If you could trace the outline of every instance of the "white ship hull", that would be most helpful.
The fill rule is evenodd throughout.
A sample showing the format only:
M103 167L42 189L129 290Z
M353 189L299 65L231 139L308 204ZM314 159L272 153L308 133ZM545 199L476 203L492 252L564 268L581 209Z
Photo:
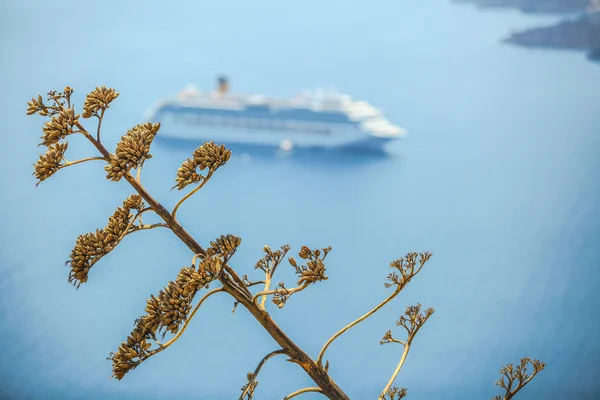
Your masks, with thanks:
M213 140L219 144L236 144L256 146L277 147L287 150L295 148L299 149L306 148L362 148L374 150L380 150L393 138L387 137L377 137L356 127L351 127L344 125L329 128L328 132L322 131L312 131L299 129L293 130L280 129L276 127L270 128L253 128L219 125L184 123L168 120L161 123L159 137L164 139L171 138L179 140L192 141L200 143L206 141Z
M147 118L154 122L161 122L159 137L193 141L197 143L212 140L218 143L279 147L285 150L296 148L356 148L372 150L381 150L387 142L405 136L405 131L389 122L380 111L363 101L354 101L347 95L317 91L314 95L308 92L290 99L269 99L259 95L246 96L229 94L225 83L220 79L220 91L204 95L193 86L186 88L175 98L159 101L147 111Z

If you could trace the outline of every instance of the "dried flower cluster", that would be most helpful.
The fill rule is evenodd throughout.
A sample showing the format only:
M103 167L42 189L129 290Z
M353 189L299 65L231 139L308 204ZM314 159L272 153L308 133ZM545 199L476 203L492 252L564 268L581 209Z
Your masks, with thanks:
M389 400L400 400L407 396L407 389L405 388L399 388L395 386L391 388L386 392L384 399Z
M121 139L116 148L116 153L110 155L110 161L105 167L107 174L107 179L118 181L133 168L137 168L141 165L143 161L152 157L149 153L151 144L160 127L160 123L147 123L137 125L129 130Z
M279 309L283 307L292 294L303 290L311 284L320 281L328 279L325 273L326 269L323 261L331 250L331 247L312 250L306 246L303 246L298 254L300 258L308 260L306 265L299 265L294 257L289 257L288 261L294 269L298 277L297 283L298 287L289 289L285 287L284 283L280 282L274 290L272 301ZM273 253L267 245L263 250L267 253L267 256L259 261L255 267L263 270L272 276L274 270L289 250L287 245ZM272 263L270 267L269 259Z
M71 107L66 109L62 109L58 114L53 116L50 120L46 122L43 128L43 134L41 137L42 141L40 145L48 146L57 143L61 140L66 138L69 135L73 133L73 128L78 122L79 115L75 113Z
M67 86L65 87L63 92L51 91L47 93L47 101L55 104L49 105L44 104L41 94L36 98L32 98L31 102L27 102L27 115L31 115L37 113L41 116L53 116L59 113L64 107L66 101L67 106L70 107L70 98L74 90Z
M137 193L128 197L123 203L123 207L118 207L110 218L105 228L81 235L77 239L67 264L70 264L71 270L69 274L69 281L78 287L87 281L89 271L96 262L115 248L130 228L136 228L131 226L134 216L131 212L132 210L141 211L145 206L142 199Z
M324 260L332 248L330 247L321 249L322 251L318 249L312 250L306 246L303 246L299 253L299 257L309 261L304 265L299 266L293 256L288 259L289 263L295 268L295 271L299 278L297 284L300 285L307 285L319 281L328 279L325 272Z
M119 96L119 92L118 92L113 89L103 86L97 87L87 95L83 107L83 111L82 118L89 118L92 116L98 116L98 111L105 110L108 108L110 103Z
M417 305L407 307L404 315L399 318L396 323L397 326L403 326L406 330L408 334L407 342L410 343L418 331L423 325L427 320L435 311L432 307L429 308L421 312L421 304L417 303Z
M192 157L185 160L177 172L176 180L176 184L173 188L180 190L191 184L199 183L206 179L208 175L204 176L196 171L201 170L208 169L210 175L228 161L231 155L231 151L226 149L224 145L216 146L212 140L203 144L194 151Z
M284 307L289 298L293 293L292 291L287 289L285 286L284 282L280 282L277 286L273 295L272 302L280 309Z
M390 264L390 268L396 268L400 274L393 272L388 275L387 280L392 283L384 283L385 287L388 288L395 285L398 291L402 289L421 269L430 258L432 254L427 252L423 253L410 252L405 257L394 260Z
M259 259L255 265L254 269L260 269L265 272L272 275L287 253L290 249L290 245L284 245L279 249L274 251L267 245L263 246L263 250L265 254L261 259Z
M120 380L127 372L136 367L147 358L156 352L156 350L150 350L150 340L156 340L156 335L162 333L163 338L167 332L175 334L186 320L191 310L191 303L197 291L206 286L212 281L218 278L222 266L220 258L214 257L208 257L203 259L197 269L195 266L183 267L180 271L175 281L171 281L159 292L158 296L151 295L146 304L146 315L136 320L134 328L126 340L119 347L116 353L111 353L109 358L113 364L113 376Z
M73 90L68 86L64 88L64 92L50 91L47 95L47 100L48 104L45 104L40 94L27 103L27 115L38 114L45 117L50 116L50 120L46 122L43 127L43 132L39 146L47 146L46 153L38 158L37 162L34 166L34 175L38 181L35 186L47 179L65 165L60 163L65 159L64 155L68 145L67 143L58 143L68 136L79 131L73 130L79 121L79 117L71 106L70 100Z
M206 250L208 256L220 255L225 261L232 257L235 252L237 248L241 243L241 238L235 235L228 234L226 235L222 235L214 241L210 241L210 246Z
M492 398L492 400L509 400L515 396L518 391L531 381L535 375L545 368L545 363L537 359L531 359L526 357L520 359L520 364L515 366L511 363L508 364L500 369L500 374L504 375L494 384L506 390L504 397L497 395ZM528 364L532 364L533 370L531 376L528 372Z
M58 171L64 158L64 155L68 147L68 142L63 143L59 143L49 146L45 154L39 156L37 162L34 166L34 175L38 181L36 187L40 183L48 178Z

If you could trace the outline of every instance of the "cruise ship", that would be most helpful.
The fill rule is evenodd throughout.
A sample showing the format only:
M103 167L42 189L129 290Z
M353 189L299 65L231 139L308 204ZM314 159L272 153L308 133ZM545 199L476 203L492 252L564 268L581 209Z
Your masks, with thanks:
M218 143L229 144L276 146L284 150L299 148L348 148L382 150L387 142L404 136L406 132L386 119L380 111L365 101L355 101L350 96L330 90L318 89L311 91L307 90L289 99L270 98L262 95L246 95L230 93L228 78L219 77L215 91L202 92L194 85L189 85L172 98L157 101L146 113L147 120L161 123L160 137L200 141L213 140Z

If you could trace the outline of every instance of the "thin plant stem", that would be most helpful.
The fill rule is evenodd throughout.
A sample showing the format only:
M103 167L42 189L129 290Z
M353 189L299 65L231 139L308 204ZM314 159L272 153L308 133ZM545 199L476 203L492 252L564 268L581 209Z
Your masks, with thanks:
M101 141L100 139L101 127L105 111L105 110L103 107L100 115L97 128L97 137L96 139L99 144Z
M344 333L351 328L364 320L376 312L389 302L395 297L399 294L403 286L398 286L394 292L387 298L374 308L365 314L354 321L347 325L331 337L325 344L318 355L317 362L318 365L322 366L322 359L325 352L332 342Z
M383 400L385 397L385 395L391 387L402 367L405 362L407 356L410 349L410 343L402 343L404 342L393 340L404 345L404 350L400 360L396 368L387 384L379 396L378 400Z
M136 180L141 186L141 171L146 160L145 158L144 158L141 163L137 170L136 176Z
M75 165L81 163L94 160L106 160L102 157L89 157L87 158L86 158L74 161L68 162L59 166L60 169L65 168L69 166Z
M171 213L171 215L176 221L176 212L183 202L189 198L203 187L210 178L212 176L213 172L211 169L209 172L201 184L200 184L190 192L181 199L176 205Z
M313 392L317 392L322 393L322 390L318 387L305 387L307 388L300 389L287 395L282 399L285 400L292 399L292 398L304 393Z
M287 354L286 350L282 349L280 349L272 352L268 354L260 361L246 387L246 388L241 395L240 394L239 400L243 400L243 399L251 388L252 383L255 381L257 376L260 371L260 370L267 360L276 355L281 354Z
M263 292L267 292L269 289L271 281L272 275L272 273L267 271L265 279L265 284ZM267 299L267 295L265 294L263 294L260 306L263 310L266 310L265 304Z
M272 290L264 290L259 292L254 295L252 300L256 305L256 300L261 296L267 296L275 293L279 290L284 290L282 289L274 289ZM308 285L303 285L301 286L289 289L285 289L287 295L290 295L297 292L304 290Z

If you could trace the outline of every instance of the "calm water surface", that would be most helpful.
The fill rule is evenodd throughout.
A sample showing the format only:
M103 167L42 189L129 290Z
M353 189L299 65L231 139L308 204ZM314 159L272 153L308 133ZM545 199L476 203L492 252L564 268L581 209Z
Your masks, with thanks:
M146 298L164 286L191 257L186 248L165 230L135 234L93 268L90 280L77 291L67 283L68 268L63 266L77 235L98 228L130 192L125 182L107 182L100 164L89 163L61 172L35 189L31 173L43 120L25 116L25 102L36 94L70 85L75 88L78 104L94 86L104 84L122 92L105 119L104 140L111 148L126 129L142 121L142 112L158 97L171 94L192 80L208 89L217 73L229 73L235 90L290 96L305 88L329 84L382 108L391 120L408 129L409 137L392 145L386 157L321 152L292 154L236 148L231 161L179 214L185 226L202 244L225 232L240 235L244 240L233 265L241 273L260 278L252 268L264 243L334 247L328 259L328 280L292 298L283 310L271 310L275 320L307 351L315 355L330 335L384 298L388 262L410 251L430 251L434 255L423 271L396 300L370 320L338 339L328 352L333 377L353 399L375 398L399 361L401 348L377 343L388 328L402 335L394 323L407 306L419 302L437 312L420 332L397 383L415 399L486 399L499 392L494 387L499 367L526 355L544 360L549 365L521 395L527 399L599 399L600 183L600 69L578 53L524 50L498 44L510 31L555 21L511 12L481 12L444 1L289 3L263 1L104 3L7 1L0 6L1 153L0 332L4 344L0 361L0 397L10 399L224 399L236 398L248 372L276 345L242 309L231 315L232 301L224 296L211 298L176 345L145 363L121 381L112 380L108 356L127 335L136 316L142 315ZM188 157L195 146L157 140L142 177L145 186L169 208L181 194L169 191L181 161ZM275 399L311 383L302 371L282 358L271 360L261 373L256 398ZM92 147L79 139L70 140L69 160L92 155ZM294 281L291 269L281 268L279 280Z

